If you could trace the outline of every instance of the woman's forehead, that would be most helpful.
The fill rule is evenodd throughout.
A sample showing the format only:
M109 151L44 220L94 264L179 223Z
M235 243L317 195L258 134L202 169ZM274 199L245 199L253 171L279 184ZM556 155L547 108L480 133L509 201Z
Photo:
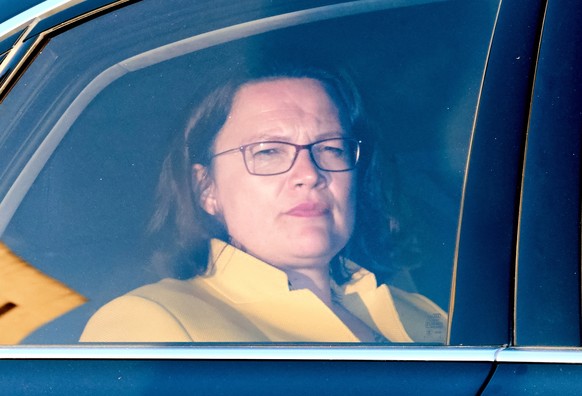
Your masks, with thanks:
M241 86L235 95L232 110L236 110L234 106L241 107L244 105L246 110L278 109L279 107L296 103L301 105L306 108L322 111L328 111L337 112L337 107L325 88L321 81L311 78L296 78L285 77L275 79L261 80L247 83ZM261 106L258 108L253 108L250 106Z
M227 121L223 127L220 135L235 135L239 136L251 133L258 136L304 130L316 134L342 133L343 129L340 120L338 109L320 81L308 78L282 78L278 79L247 83L242 86L236 94Z

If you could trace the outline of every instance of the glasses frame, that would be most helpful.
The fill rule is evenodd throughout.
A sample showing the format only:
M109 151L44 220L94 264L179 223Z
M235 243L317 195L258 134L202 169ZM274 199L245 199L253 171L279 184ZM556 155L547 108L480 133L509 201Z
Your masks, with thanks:
M355 169L359 161L362 141L354 138L340 137L336 137L332 138L328 138L304 145L300 145L288 142L278 141L260 141L247 144L234 148L223 151L212 156L211 160L219 156L235 152L241 152L245 166L245 167L249 174L257 176L271 176L283 174L291 170L296 161L300 151L305 149L309 150L310 157L312 162L319 170L327 172L345 172ZM289 167L285 170L280 172L264 174L260 173L255 173L251 171L247 163L246 152L249 147L266 143L275 143L284 144L295 148L295 153ZM321 143L332 140L342 140L354 142L356 143L356 149L354 165L348 169L338 170L331 170L323 168L319 165L312 151L312 147Z

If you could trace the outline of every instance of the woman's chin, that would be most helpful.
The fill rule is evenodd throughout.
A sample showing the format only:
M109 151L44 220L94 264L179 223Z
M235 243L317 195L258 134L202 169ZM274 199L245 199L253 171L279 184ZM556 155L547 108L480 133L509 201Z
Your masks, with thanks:
M287 243L288 248L292 250L297 257L308 259L310 258L326 260L329 261L342 249L346 242L342 242L336 239L328 237L330 235L322 235L319 233L307 233L294 240L289 240Z

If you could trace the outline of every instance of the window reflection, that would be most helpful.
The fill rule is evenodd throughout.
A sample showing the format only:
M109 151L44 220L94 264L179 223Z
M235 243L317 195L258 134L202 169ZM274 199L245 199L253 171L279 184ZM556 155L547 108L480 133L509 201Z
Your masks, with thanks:
M497 4L448 2L366 14L298 26L189 53L126 74L94 94L76 118L66 117L72 124L20 206L1 239L23 259L88 297L89 302L33 335L27 342L76 342L87 320L102 304L137 287L168 277L186 279L198 273L172 244L180 238L168 230L152 238L147 231L151 216L159 206L154 200L158 176L166 158L193 112L215 86L239 69L258 69L267 63L285 64L298 59L325 69L347 70L365 103L366 120L377 133L374 144L380 171L377 178L388 207L381 214L368 213L372 220L382 223L390 241L368 248L378 265L371 268L363 249L354 249L345 257L373 272L379 284L389 283L392 289L424 297L412 304L394 292L390 293L400 321L421 323L421 331L432 328L439 316L418 317L432 300L440 310L447 307L462 185L474 112ZM23 88L35 72L49 66L55 75L36 95L28 110L31 116L14 123L16 129L46 133L90 80L124 57L131 57L164 42L159 13L156 20L160 36L149 44L132 36L122 43L110 41L111 60L102 54L102 48L77 50L84 34L88 36L110 24L108 15L54 38L6 100L3 106L16 106L30 94ZM72 70L89 72L76 87L64 75ZM308 152L301 152L296 165L309 169ZM295 144L310 144L315 136L296 136ZM116 18L132 18L131 6L117 13ZM351 134L343 126L324 133ZM413 340L421 340L415 331L405 328ZM223 161L239 161L244 166L240 154ZM373 234L378 226L359 228ZM102 57L99 72L94 61L96 56ZM54 114L39 121L34 114ZM57 100L54 92L71 92ZM166 42L176 39L173 30ZM356 222L362 210L354 210ZM230 243L227 233L221 240Z

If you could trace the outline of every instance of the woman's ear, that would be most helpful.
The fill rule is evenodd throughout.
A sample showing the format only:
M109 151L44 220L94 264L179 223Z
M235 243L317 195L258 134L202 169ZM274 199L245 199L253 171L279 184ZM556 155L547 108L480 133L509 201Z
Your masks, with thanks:
M215 215L219 213L215 190L215 184L208 172L208 168L200 164L194 164L192 167L192 184L195 190L199 190L199 195L198 197L200 206L208 213L211 215Z

